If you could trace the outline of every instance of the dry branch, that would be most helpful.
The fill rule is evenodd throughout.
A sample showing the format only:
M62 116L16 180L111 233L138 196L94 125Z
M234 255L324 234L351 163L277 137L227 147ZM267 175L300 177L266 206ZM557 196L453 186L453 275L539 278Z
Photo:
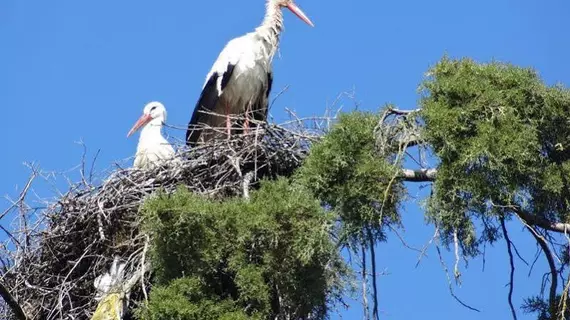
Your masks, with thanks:
M412 182L431 182L435 181L437 173L437 169L420 169L416 170L406 169L402 169L400 174L400 178L404 179L405 181Z
M514 287L514 278L515 266L514 259L512 251L512 246L513 246L506 228L504 217L500 217L500 221L502 230L507 246L507 250L509 257L510 271L509 284L508 301L512 316L514 320L517 320L517 317L514 305L513 306L512 298Z
M556 292L557 288L558 274L552 252L549 247L546 239L542 236L535 230L533 226L527 224L526 227L530 232L540 246L547 260L550 269L551 279L551 283L549 291L549 310L551 315L555 318L557 314L556 299Z
M10 308L16 319L21 320L27 320L27 318L24 312L19 304L14 298L11 294L9 290L1 283L0 284L0 295L2 298Z
M516 208L515 207L514 212L529 225L536 226L542 228L546 230L552 231L560 233L566 233L570 231L570 223L555 222L551 221L546 218L532 214L520 209Z

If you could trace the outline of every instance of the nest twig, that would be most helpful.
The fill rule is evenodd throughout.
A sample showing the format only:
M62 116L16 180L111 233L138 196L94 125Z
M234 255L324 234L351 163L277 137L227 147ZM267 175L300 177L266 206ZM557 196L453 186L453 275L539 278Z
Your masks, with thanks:
M179 147L177 161L168 162L149 170L117 167L105 180L98 184L92 183L92 173L85 173L85 162L81 167L81 182L73 185L56 200L35 208L26 204L32 181L38 177L48 178L37 167L32 167L32 177L18 199L0 217L17 217L14 229L2 228L9 238L4 246L0 247L0 285L4 284L29 319L89 319L97 304L93 282L96 277L106 272L116 255L128 264L127 272L145 274L144 270L147 238L139 229L140 225L139 208L145 199L158 189L168 193L183 185L194 192L213 197L242 196L248 197L249 191L261 178L291 174L301 163L307 154L310 145L322 132L323 125L314 120L311 128L304 119L295 119L282 126L260 123L245 135L232 136L230 140L223 139L189 149L184 146ZM131 303L137 303L145 300L148 289L148 272L131 291ZM13 316L6 305L2 305L5 320Z

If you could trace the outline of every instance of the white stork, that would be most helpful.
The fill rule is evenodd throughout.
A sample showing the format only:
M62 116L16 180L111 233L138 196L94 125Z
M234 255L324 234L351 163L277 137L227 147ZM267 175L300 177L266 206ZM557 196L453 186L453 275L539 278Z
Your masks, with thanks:
M161 131L163 124L166 120L167 113L163 104L155 101L149 103L144 107L143 114L134 125L127 135L127 138L143 126L137 147L136 156L134 162L135 167L143 169L149 168L162 161L170 159L174 157L175 153L173 148L170 144L162 135Z
M194 146L200 141L205 142L216 136L214 132L204 132L197 127L206 125L215 128L226 127L228 138L231 132L230 114L246 114L246 119L244 125L247 131L249 115L256 120L264 121L267 117L268 99L272 84L272 60L279 44L279 37L283 27L283 17L282 8L287 8L310 26L314 26L311 21L292 0L266 0L266 13L261 25L251 32L229 41L218 57L206 78L202 91L191 118L186 135L187 145Z
M98 276L94 281L94 285L96 289L96 293L95 300L99 302L91 320L110 319L123 319L130 295L130 288L127 286L126 279L124 279L125 263L120 263L120 258L116 255L113 262L110 271Z

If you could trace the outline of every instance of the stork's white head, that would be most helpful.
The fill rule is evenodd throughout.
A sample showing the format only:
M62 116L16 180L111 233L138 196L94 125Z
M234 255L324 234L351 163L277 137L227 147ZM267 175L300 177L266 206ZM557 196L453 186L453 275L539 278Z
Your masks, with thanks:
M314 27L314 25L312 22L299 7L295 4L294 0L269 0L269 2L282 8L287 8L303 21L312 27Z
M153 101L145 105L143 110L143 114L134 125L128 133L127 136L128 137L142 127L147 125L160 127L166 121L167 113L165 108L163 104L157 101Z

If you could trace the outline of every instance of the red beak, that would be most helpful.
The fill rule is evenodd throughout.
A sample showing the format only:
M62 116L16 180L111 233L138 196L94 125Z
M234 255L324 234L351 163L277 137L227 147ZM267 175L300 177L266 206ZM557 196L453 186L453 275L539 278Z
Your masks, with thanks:
M134 125L130 130L127 135L127 137L131 136L132 134L145 125L152 120L152 117L148 114L143 114Z
M314 25L311 21L297 5L292 2L286 7L289 9L289 10L299 17L299 18L312 27L314 27Z

